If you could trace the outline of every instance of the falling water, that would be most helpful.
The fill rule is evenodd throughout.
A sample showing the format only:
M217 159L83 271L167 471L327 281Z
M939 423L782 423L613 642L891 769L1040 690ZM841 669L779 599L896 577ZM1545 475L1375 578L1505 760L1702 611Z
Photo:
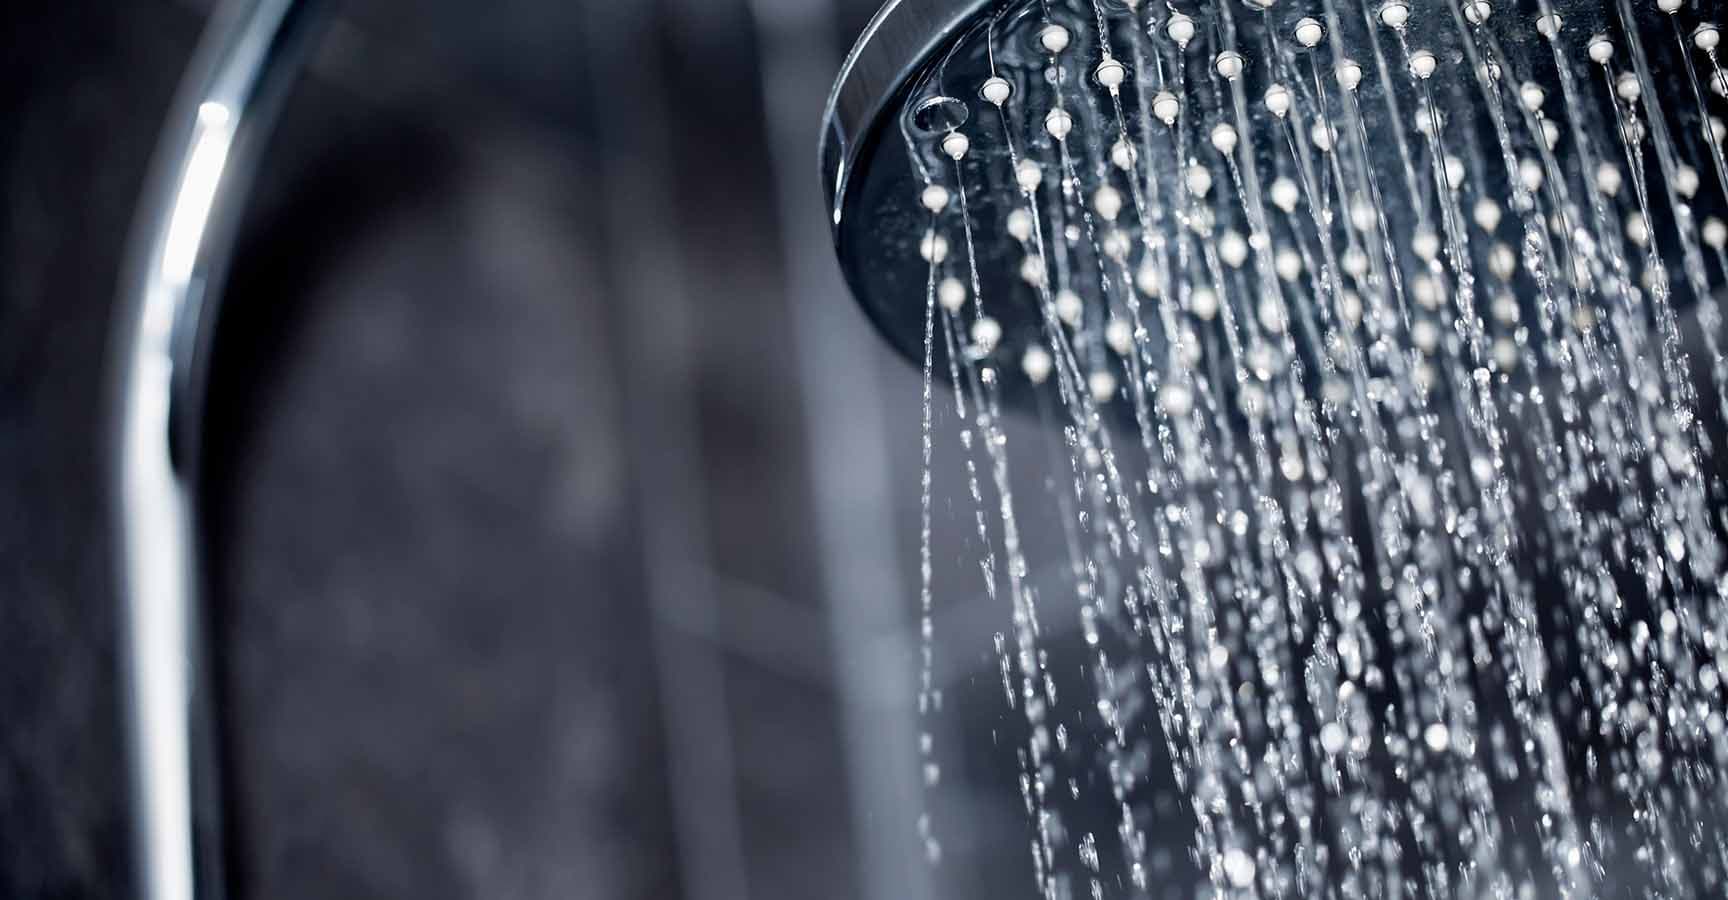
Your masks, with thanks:
M1017 0L999 3L913 86L899 137L909 160L904 205L918 216L901 246L919 275L923 360L920 751L930 791L943 790L938 654L973 652L939 627L945 597L934 586L935 447L954 447L958 496L982 593L998 612L992 695L1018 724L991 732L1017 772L1032 878L1045 898L1208 894L1301 897L1721 896L1728 891L1728 497L1719 455L1728 385L1716 291L1728 280L1727 83L1708 10L1675 0L1458 0L1364 4L1359 0ZM1037 415L1056 450L1009 443L1010 406ZM1054 614L1078 616L1079 659L1052 650L1046 624ZM1049 525L1061 558L1039 570L1027 535ZM965 821L919 821L931 858ZM1015 490L1025 466L1049 468L1043 492ZM1187 853L1159 852L1175 821L1187 835Z

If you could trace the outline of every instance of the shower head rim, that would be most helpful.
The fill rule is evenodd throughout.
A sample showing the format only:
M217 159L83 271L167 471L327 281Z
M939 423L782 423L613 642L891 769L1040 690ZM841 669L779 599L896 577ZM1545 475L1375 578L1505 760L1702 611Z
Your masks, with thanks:
M992 0L889 0L871 19L843 61L825 104L818 150L819 162L834 235L838 241L844 212L849 178L868 139L882 124L881 118L918 71L981 11L992 5Z

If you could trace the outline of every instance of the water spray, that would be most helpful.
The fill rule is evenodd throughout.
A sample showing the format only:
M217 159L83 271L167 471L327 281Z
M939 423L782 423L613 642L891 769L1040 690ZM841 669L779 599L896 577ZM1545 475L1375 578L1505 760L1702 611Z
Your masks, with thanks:
M1728 881L1722 652L1728 643L1720 441L1728 381L1716 295L1728 274L1727 90L1713 8L1666 0L1409 3L1405 0L1005 0L888 4L851 52L832 94L820 152L839 259L856 297L886 338L924 367L923 714L939 707L931 577L931 447L949 390L990 595L1014 627L997 645L1007 703L1023 720L1018 751L1035 887L1043 897L1163 895L1185 872L1151 869L1148 828L1158 796L1181 798L1197 888L1234 896L1716 895ZM1048 656L1021 538L1027 520L1063 516L1070 556L1061 590L1077 598L1088 648L1085 723L1064 712ZM1069 450L1055 498L1012 493L1004 410L1037 410ZM1080 808L1119 809L1114 835L1068 827ZM920 821L932 858L940 858L942 822ZM941 751L927 733L920 746L936 783Z

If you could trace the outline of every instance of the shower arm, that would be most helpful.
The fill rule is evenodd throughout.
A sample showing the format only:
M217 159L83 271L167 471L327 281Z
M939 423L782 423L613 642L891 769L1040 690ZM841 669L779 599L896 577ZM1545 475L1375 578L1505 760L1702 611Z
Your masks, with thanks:
M119 645L129 773L136 895L149 900L188 900L219 897L224 890L209 687L202 651L197 511L199 439L209 340L235 227L250 176L287 84L302 66L317 0L224 0L211 18L164 125L134 225L118 291L109 351L108 470L120 621Z

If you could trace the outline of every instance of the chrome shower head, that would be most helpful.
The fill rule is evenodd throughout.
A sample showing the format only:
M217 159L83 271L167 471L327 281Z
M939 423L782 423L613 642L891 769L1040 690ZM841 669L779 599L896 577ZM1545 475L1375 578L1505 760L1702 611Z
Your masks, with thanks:
M924 365L921 585L925 681L933 654L933 492L934 378L948 378L989 600L1006 572L1015 643L996 638L1005 701L1024 717L1017 757L1035 878L1046 897L1066 891L1182 892L1151 870L1148 833L1173 807L1193 812L1189 856L1216 896L1421 894L1414 872L1470 872L1468 891L1590 893L1616 863L1588 842L1612 816L1571 801L1579 788L1657 777L1658 754L1622 751L1602 776L1591 735L1617 705L1569 672L1627 658L1600 619L1633 603L1672 633L1683 619L1674 598L1718 594L1728 550L1720 529L1720 440L1728 383L1715 290L1728 275L1728 104L1711 13L1680 0L1013 0L901 2L885 6L846 63L827 109L822 158L839 261L857 300L892 344ZM1485 774L1459 775L1450 762L1485 758L1490 741L1543 759L1495 777L1540 784L1540 865L1502 862L1524 815ZM1077 599L1095 705L1058 706L1049 643L1035 607L1055 595ZM1043 509L1008 477L1017 459L999 408L1030 397L1054 432ZM1029 585L1023 524L1060 522L1051 553L1072 577L1052 591ZM1090 778L1098 806L1121 811L1116 833L1064 831ZM1095 710L1102 751L1062 755L1064 733ZM1435 816L1423 804L1453 787L1473 796ZM1381 852L1384 875L1357 872L1368 845ZM1171 772L1121 774L1167 752ZM1700 651L1674 643L1673 665L1686 671ZM1458 891L1445 875L1425 885L1433 897ZM1721 892L1708 872L1698 894Z
M857 300L891 343L913 359L922 355L926 306L955 310L957 348L993 366L1010 396L1053 371L1096 382L1098 400L1124 399L1134 353L1152 370L1227 326L1245 341L1289 331L1314 373L1342 334L1369 351L1379 338L1452 349L1497 373L1515 368L1524 349L1555 349L1624 310L1661 318L1721 284L1725 202L1722 136L1728 78L1717 64L1715 23L1677 0L1541 0L1529 15L1483 0L1461 0L1419 9L1404 1L1148 3L1134 0L908 0L884 6L848 57L830 96L820 154L839 260ZM935 338L939 373L946 342Z

